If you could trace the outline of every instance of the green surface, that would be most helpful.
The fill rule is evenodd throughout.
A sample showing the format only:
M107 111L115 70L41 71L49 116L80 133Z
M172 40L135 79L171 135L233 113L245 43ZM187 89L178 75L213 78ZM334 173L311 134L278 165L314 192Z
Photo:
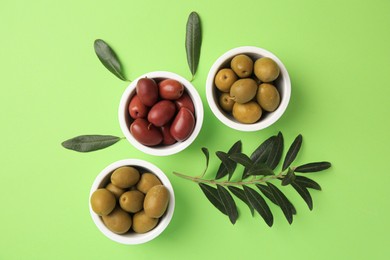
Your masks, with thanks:
M2 0L0 11L0 52L1 170L0 259L250 259L388 259L390 255L388 244L389 220L389 175L387 163L390 152L389 118L390 44L390 1L368 1L197 1L30 1ZM194 82L204 102L205 114L204 126L195 142L185 151L169 157L158 157L142 154L124 140L106 150L82 154L63 149L59 144L64 140L80 134L105 134L122 135L117 118L117 109L121 95L127 85L108 72L100 63L93 50L93 41L98 38L106 40L120 56L127 76L133 78L150 71L165 70L190 78L184 46L186 20L190 11L198 11L203 27L203 42L199 69ZM226 150L238 139L242 140L245 152L250 153L258 143L281 130L288 145L300 132L304 139L302 150L297 159L298 163L327 160L334 164L330 170L311 176L322 185L323 191L312 191L314 210L310 211L299 196L290 188L283 189L296 206L298 213L290 227L279 209L271 205L275 218L274 226L270 228L257 216L252 219L245 204L237 201L241 216L234 226L208 202L196 185L172 175L173 170L192 175L200 174L204 164L201 146L207 146L212 154L210 170L216 170L215 150ZM170 178L176 192L176 211L171 223L163 234L147 244L132 246L118 244L103 236L93 223L88 210L89 189L96 175L110 163L125 158L145 159L159 166ZM276 123L263 131L243 133L227 128L214 117L207 104L204 87L208 71L214 61L227 50L244 45L253 45L267 49L277 55L288 68L292 82L292 95L286 114Z

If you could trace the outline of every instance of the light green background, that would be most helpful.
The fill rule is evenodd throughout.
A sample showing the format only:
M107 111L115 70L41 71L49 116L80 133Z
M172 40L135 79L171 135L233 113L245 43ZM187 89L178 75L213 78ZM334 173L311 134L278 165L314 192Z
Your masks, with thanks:
M388 259L390 255L388 242L390 227L389 190L390 176L388 165L390 150L389 120L390 42L390 2L385 0L361 1L219 1L78 1L32 1L2 0L0 6L0 100L1 122L0 259L327 259ZM106 40L120 56L127 76L133 78L150 71L168 70L190 78L184 47L185 24L190 11L198 11L203 27L203 43L199 69L194 83L204 101L205 115L204 126L195 142L186 150L176 155L165 157L149 156L138 151L125 140L105 150L84 154L63 149L60 144L63 140L82 134L110 134L122 136L117 117L117 109L121 95L127 85L108 72L99 62L93 50L93 41L98 38ZM196 176L203 170L204 162L200 147L207 146L212 154L209 175L218 168L214 151L226 150L238 139L242 139L244 152L249 153L263 140L281 130L288 145L299 132L305 138L297 163L326 160L333 163L332 169L311 176L323 186L323 192L312 191L314 210L310 211L299 196L289 187L282 189L296 206L298 213L290 227L279 209L271 205L275 218L274 226L270 228L257 216L252 219L246 206L237 200L241 216L234 226L208 202L195 184L173 176L172 170ZM93 223L88 210L89 189L96 175L110 163L125 158L145 159L160 167L170 178L176 192L176 211L171 223L163 234L147 244L132 246L118 244L103 236ZM245 45L252 45L264 48L276 54L288 68L292 82L292 95L286 114L276 123L263 131L243 133L227 128L214 117L207 104L205 93L206 76L213 62L228 49Z

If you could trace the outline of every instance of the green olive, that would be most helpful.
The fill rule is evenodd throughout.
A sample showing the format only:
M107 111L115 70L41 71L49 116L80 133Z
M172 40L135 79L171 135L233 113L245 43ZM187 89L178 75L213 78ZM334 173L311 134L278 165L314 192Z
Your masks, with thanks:
M129 213L125 212L124 210L119 207L116 207L110 214L102 217L102 219L107 228L113 232L119 234L123 234L125 233L131 228L132 224L132 219Z
M231 97L230 97L229 93L222 93L219 98L219 104L222 109L227 112L231 112L234 104L235 102L233 98Z
M144 210L141 211L133 215L133 224L132 229L133 227L134 232L139 233L145 233L151 230L157 225L158 221L158 219L156 218L152 218L146 215Z
M137 183L140 177L139 171L135 168L130 166L124 166L119 168L118 168L112 173L111 178L111 182L116 186L123 189L129 188Z
M243 104L251 100L255 97L257 91L258 85L257 87L256 81L250 78L245 78L247 79L240 79L233 83L233 84L230 90L230 95L234 100L235 102Z
M241 55L236 55L231 61L231 67L234 72L241 78L245 78L250 77L253 71L253 60L248 56L244 54L239 54Z
M258 79L259 78L262 82L271 82L275 80L279 76L280 72L279 66L277 65L275 61L270 58L266 57L263 57L256 60L254 66L254 73Z
M145 197L143 208L144 208L145 214L152 218L160 218L165 212L167 208L169 200L169 192L167 188L165 186L161 185L157 185L153 187L147 192L147 193Z
M115 196L109 191L108 190L104 188L100 188L93 192L90 199L91 206L94 212L100 216L108 215L115 208L116 202Z
M234 104L232 113L234 118L238 121L242 123L249 124L254 123L259 120L262 114L262 110L258 103L254 101L250 101L250 102L244 104L236 103Z
M121 208L126 211L131 213L135 213L141 210L142 210L143 206L144 200L145 195L141 192L137 190L132 190L124 193L120 196L119 203Z
M232 85L237 79L237 76L232 69L226 68L219 70L216 75L215 78L214 82L216 87L222 92L229 92Z
M112 193L113 193L116 198L116 199L120 199L119 198L125 191L125 190L120 188L116 186L110 182L106 187L106 189L110 191Z
M155 174L149 173L143 173L138 183L137 184L137 189L143 193L146 194L149 190L151 188L156 185L160 185L162 184Z
M279 93L277 89L274 85L268 83L264 83L259 85L258 91L256 97L257 101L262 108L266 111L271 112L276 110L280 103L280 97Z

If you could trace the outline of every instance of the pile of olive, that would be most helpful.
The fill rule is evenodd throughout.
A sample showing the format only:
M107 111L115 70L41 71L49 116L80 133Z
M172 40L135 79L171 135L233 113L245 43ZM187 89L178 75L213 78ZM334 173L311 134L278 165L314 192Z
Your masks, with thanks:
M280 94L273 82L279 77L280 70L275 61L267 57L263 57L255 60L244 54L240 54L233 57L230 63L230 67L220 69L215 76L214 83L218 91L219 99L219 106L225 111L231 114L238 122L248 124L254 123L260 120L264 112L272 112L276 110L280 103Z
M177 142L186 140L191 134L195 126L195 112L194 105L190 97L181 83L173 79L165 79L161 80L148 78L142 78L138 80L136 87L136 94L131 98L128 109L130 117L134 120L130 126L130 131L134 138L142 144L147 146L166 145L171 145Z
M167 209L169 201L169 191L154 174L146 172L141 174L137 168L130 166L124 166L116 169L111 175L109 183L103 188L97 189L91 196L90 201L92 209L95 213L102 217L104 223L108 229L117 234L124 234L132 230L137 233L146 233L154 228Z

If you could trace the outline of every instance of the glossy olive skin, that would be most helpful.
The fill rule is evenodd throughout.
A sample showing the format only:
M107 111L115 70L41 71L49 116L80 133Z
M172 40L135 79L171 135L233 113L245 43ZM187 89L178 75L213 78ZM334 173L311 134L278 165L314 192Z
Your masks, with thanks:
M240 54L233 57L233 59L231 61L231 67L234 72L241 78L245 78L250 77L253 71L253 60L248 56L244 54Z
M180 98L184 92L184 86L179 82L173 79L166 79L158 83L159 93L161 98L164 99L172 100L176 100Z
M147 193L144 200L143 207L146 215L152 218L160 218L165 212L167 208L169 200L169 192L168 190L165 186L161 185L157 185L153 187L147 192Z
M181 110L180 109L180 108L185 107L189 109L194 115L195 111L195 110L193 102L191 98L188 94L187 92L184 92L182 96L178 99L174 101L176 105L177 111Z
M131 100L129 104L128 110L130 115L133 119L140 118L144 118L147 116L149 109L148 107L143 104L138 96L139 95L134 95Z
M132 224L132 219L130 215L125 211L119 207L116 207L109 215L105 216L102 217L102 219L107 228L113 232L119 234L123 234L125 233L131 228Z
M229 92L232 85L237 79L237 76L233 70L229 68L224 68L220 70L219 70L216 75L214 81L215 86L222 92Z
M177 114L173 122L172 123L170 130L171 135L178 141L183 141L187 139L190 136L194 129L195 125L195 118L193 113L188 109L184 107L182 107Z
M171 124L169 123L166 124L160 127L163 138L162 144L167 145L171 145L177 142L176 139L174 139L170 132L170 130Z
M158 85L157 84L153 79L149 78L142 78L138 80L136 87L136 91L137 95L143 104L150 107L154 105L157 101L159 97L158 89Z
M232 114L235 119L241 123L249 124L254 123L260 119L262 114L262 110L260 106L257 102L253 101L244 104L236 103L234 104Z
M268 83L264 83L259 85L258 90L256 97L256 100L265 111L271 112L275 111L278 107L280 103L280 95L277 89L274 85Z
M133 136L137 141L146 146L155 146L161 143L163 138L161 133L158 128L146 120L141 118L136 118L130 127L130 131Z
M115 197L116 199L120 199L119 198L125 191L125 190L116 186L110 182L106 187L106 189L112 193Z
M149 110L148 117L147 117L149 122L156 126L162 126L166 124L174 117L176 110L176 106L172 101L168 100L162 100L158 102Z
M155 174L149 173L143 173L139 181L136 186L137 190L138 190L145 194L154 186L156 185L160 185L162 184L161 182Z
M116 201L115 197L111 192L104 188L100 188L93 192L90 199L91 206L94 212L100 216L104 216L110 214L115 207L116 205Z
M129 166L122 166L113 171L113 172L110 178L112 184L120 188L125 189L130 187L134 185L138 182L140 178L140 174L138 170L136 168Z
M262 82L268 83L266 82L271 82L278 78L278 77L280 73L280 69L276 62L270 58L266 57L263 57L256 60L254 66L254 73L258 79L259 78Z
M247 79L240 79L233 83L233 84L230 90L230 95L233 99L234 97L235 102L243 104L251 100L255 97L257 91L258 85L257 87L256 81L250 78L245 78Z
M231 112L233 108L233 106L235 102L233 98L231 97L230 97L229 93L222 93L219 98L219 104L222 109L227 112Z
M145 196L143 193L137 190L132 190L126 192L122 194L119 200L120 207L124 210L131 213L135 213L141 210L142 210Z
M133 224L132 229L133 227L134 232L139 233L145 233L155 228L158 223L158 219L156 218L152 218L146 215L144 211L144 210L141 211L133 215Z

